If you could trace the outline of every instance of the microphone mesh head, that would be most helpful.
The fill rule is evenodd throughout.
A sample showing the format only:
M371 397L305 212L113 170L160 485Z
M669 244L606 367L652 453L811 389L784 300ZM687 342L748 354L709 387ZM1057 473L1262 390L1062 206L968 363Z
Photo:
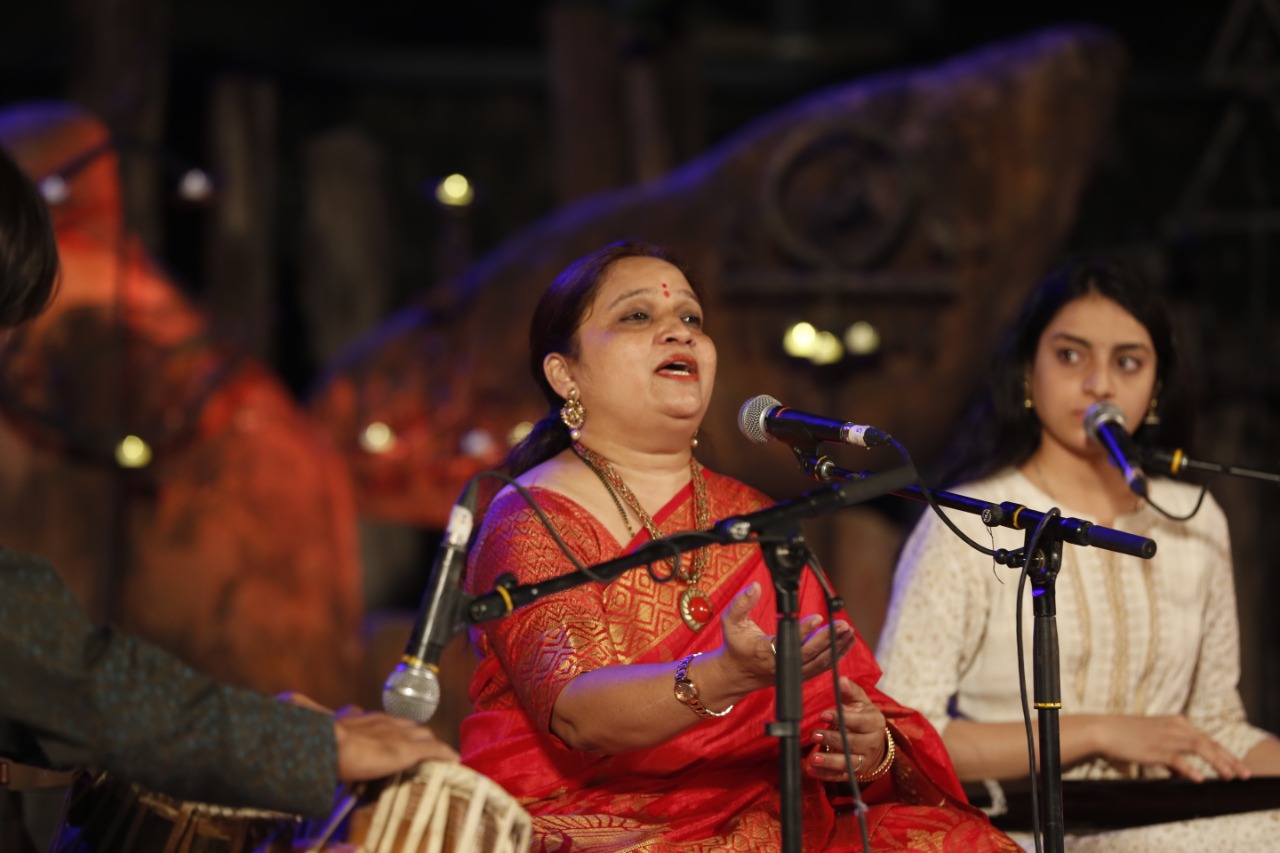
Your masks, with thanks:
M750 440L756 443L765 443L773 439L765 427L765 417L768 411L781 405L779 401L768 395L760 395L747 400L740 409L738 423L741 432Z
M423 667L410 667L401 662L390 674L384 686L382 697L384 711L391 715L424 723L433 716L439 705L441 693L437 675L433 670Z
M1122 411L1113 402L1101 401L1090 406L1084 415L1084 427L1089 438L1098 442L1098 429L1102 423L1113 422L1126 429L1126 422Z

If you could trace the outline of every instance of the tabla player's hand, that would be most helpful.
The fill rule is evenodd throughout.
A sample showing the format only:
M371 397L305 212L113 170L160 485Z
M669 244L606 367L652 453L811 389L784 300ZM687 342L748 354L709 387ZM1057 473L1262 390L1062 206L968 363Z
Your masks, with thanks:
M280 693L279 700L316 711L333 715L337 750L337 774L340 781L359 781L379 779L410 768L425 760L458 761L458 755L449 745L437 739L431 730L413 721L378 712L366 712L354 706L345 707L336 713L299 692Z
M340 781L355 781L379 779L413 767L426 760L458 761L458 756L452 747L437 738L429 728L409 720L378 712L344 712L335 716L335 734L337 742L337 774Z
M294 691L287 691L278 694L276 698L281 701L294 705L323 713L332 714L334 710L322 705L304 694Z

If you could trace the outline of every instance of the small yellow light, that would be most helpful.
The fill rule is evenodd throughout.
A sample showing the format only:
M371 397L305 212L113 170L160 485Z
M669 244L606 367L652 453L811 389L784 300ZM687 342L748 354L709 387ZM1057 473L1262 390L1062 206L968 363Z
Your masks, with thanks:
M128 435L120 441L115 450L115 457L119 466L126 468L144 468L152 461L152 451L147 442L135 435Z
M850 325L846 330L844 337L844 344L850 352L856 355L869 355L878 351L880 344L880 334L874 325L865 321L857 321Z
M838 337L829 331L822 331L817 334L814 343L813 350L809 357L812 362L817 365L829 365L840 361L844 354L844 349Z
M396 445L396 436L393 430L386 423L378 421L368 424L360 434L359 443L362 449L369 453L378 454L389 452Z
M783 335L783 348L788 355L798 358L808 358L812 355L818 334L814 326L807 322L798 322L789 327Z
M463 207L468 206L474 201L474 190L468 179L464 175L456 173L448 176L439 182L435 193L437 201L443 205L454 207Z
M529 435L533 431L534 424L527 421L522 421L514 426L509 433L507 439L509 446L513 446L517 444Z

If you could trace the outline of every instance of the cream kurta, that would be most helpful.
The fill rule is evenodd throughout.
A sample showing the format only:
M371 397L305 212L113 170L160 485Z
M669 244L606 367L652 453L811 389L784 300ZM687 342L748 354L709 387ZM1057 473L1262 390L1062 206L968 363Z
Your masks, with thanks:
M1209 496L1198 514L1187 522L1169 520L1148 506L1115 520L1110 527L1156 540L1158 552L1150 561L1092 547L1064 545L1062 568L1055 583L1063 713L1185 714L1195 725L1240 757L1267 735L1247 723L1238 690L1239 670L1238 628L1228 530L1223 512ZM929 511L910 535L897 569L889 611L877 654L884 671L880 687L906 705L919 709L942 732L953 713L975 721L1021 721L1014 624L1019 573L966 546ZM955 490L960 494L991 502L1013 501L1043 512L1057 503L1014 468ZM950 510L948 516L973 539L987 546L1011 549L1023 546L1024 532L1000 528L989 531L977 516ZM1193 507L1199 488L1163 479L1150 481L1151 499L1173 514L1184 515ZM1067 778L1132 777L1139 771L1099 759L1065 772ZM1023 608L1028 697L1032 697L1032 608L1029 594ZM1253 817L1270 816L1272 833L1280 828L1280 812L1264 812ZM1062 515L1094 520L1066 506Z

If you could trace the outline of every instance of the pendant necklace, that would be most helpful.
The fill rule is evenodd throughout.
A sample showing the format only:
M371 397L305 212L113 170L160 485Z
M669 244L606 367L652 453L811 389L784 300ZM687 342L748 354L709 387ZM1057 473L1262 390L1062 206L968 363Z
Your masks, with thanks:
M572 449L599 478L611 496L623 519L629 534L634 535L629 517L623 505L630 508L653 540L661 539L661 533L632 491L622 479L608 459L575 441ZM679 611L682 619L689 628L695 631L701 630L711 619L713 612L709 599L697 585L705 570L709 560L706 547L692 552L689 569L685 569L678 556L670 558L669 564L675 577L688 585L679 599ZM691 457L690 467L693 490L694 521L697 530L707 530L710 525L710 510L706 485L699 463Z

